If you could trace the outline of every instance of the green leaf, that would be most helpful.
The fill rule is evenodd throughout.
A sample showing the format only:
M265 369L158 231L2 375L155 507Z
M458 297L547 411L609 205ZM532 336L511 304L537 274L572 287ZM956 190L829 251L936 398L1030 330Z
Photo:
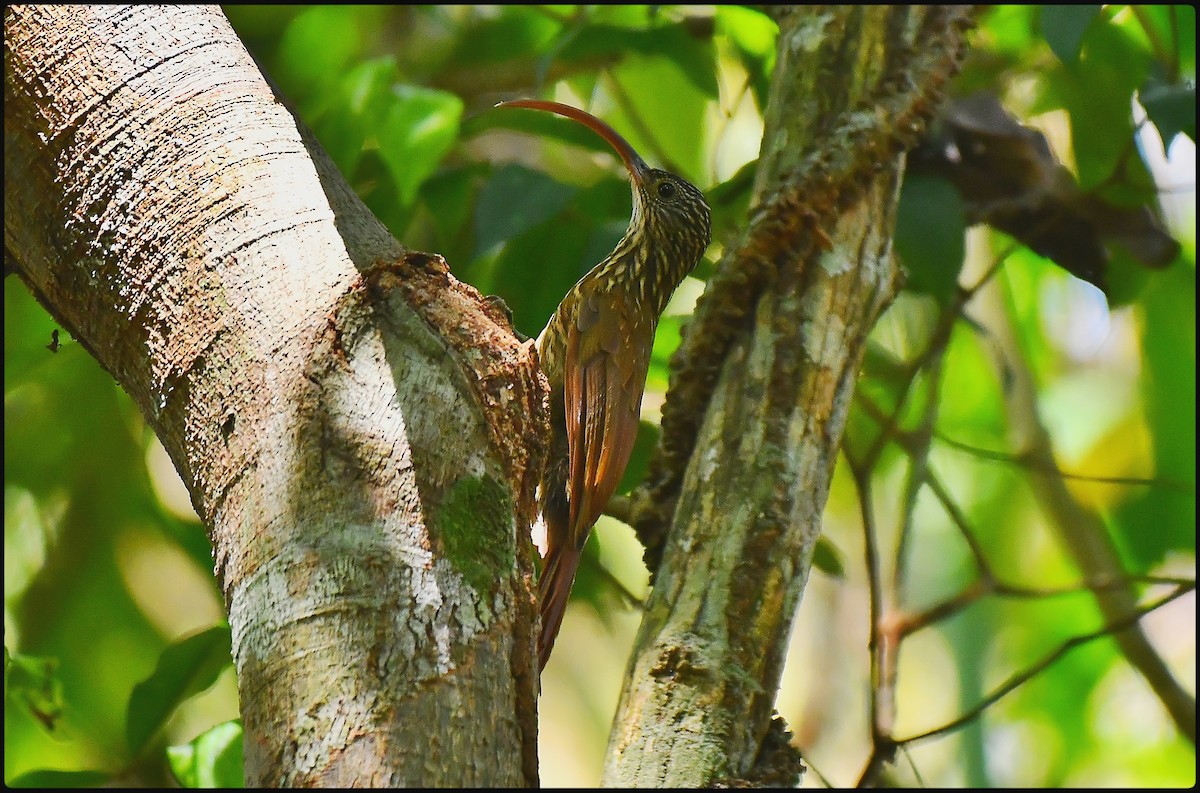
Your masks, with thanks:
M651 354L651 363L648 374L646 387L647 391L653 390L665 392L669 384L670 360L681 343L683 325L689 318L682 315L666 315L660 319L656 332Z
M929 294L945 305L954 295L965 252L965 214L958 191L946 180L939 177L910 175L904 179L898 210L894 243L909 276L905 288L915 292Z
M537 335L563 297L579 278L597 264L609 253L627 226L630 209L630 189L626 179L602 178L592 185L574 190L574 196L561 211L526 231L510 238L492 262L486 255L471 266L471 282L483 292L499 294L513 311L515 327L528 335ZM511 211L511 201L504 211Z
M603 261L614 249L628 228L629 222L625 219L614 219L601 222L595 224L581 256L581 262L585 264L590 263L594 265Z
M540 172L513 163L500 167L481 189L475 211L475 257L484 254L500 243L522 234L561 212L576 191L572 188Z
M94 770L73 770L41 769L29 772L7 782L10 787L21 788L62 789L69 788L92 788L99 787L110 780L114 774L110 772Z
M708 171L706 118L711 108L711 97L692 85L674 62L664 57L638 54L629 58L610 72L610 78L619 85L628 101L623 103L609 115L614 126L626 133L629 141L650 164L671 169L703 190Z
M243 730L240 720L234 720L215 726L186 744L167 747L168 764L182 788L240 788L244 786Z
M560 59L570 62L589 61L607 61L631 52L649 56L658 56L673 64L694 87L709 98L716 99L719 95L716 73L716 58L711 42L693 37L682 24L672 24L641 30L597 23L580 30L559 52Z
M131 753L135 756L141 753L147 743L166 723L177 707L186 699L211 687L220 675L231 664L231 637L228 625L219 625L183 639L167 647L160 656L154 672L146 679L135 686L130 697L127 713L126 737Z
M1164 146L1168 148L1177 134L1185 134L1195 142L1196 136L1196 115L1195 86L1194 82L1169 85L1154 77L1150 77L1139 91L1139 100L1150 119L1158 129Z
M914 381L910 376L909 366L876 340L872 339L867 346L855 398L851 403L843 443L843 452L860 460L880 442L881 437L892 418L883 418L865 407L868 403L873 405L887 417L893 417L899 428L907 428L918 415L922 379L919 374ZM901 294L889 312L913 311L918 304L928 304L929 300L906 292ZM884 459L900 453L894 442L883 446ZM913 384L914 397L901 406L901 402L909 391L910 380Z
M1196 347L1195 300L1197 284L1194 263L1155 273L1140 301L1142 334L1140 383L1138 391L1145 406L1145 422L1152 439L1155 477L1163 481L1161 485L1136 491L1118 511L1117 538L1132 557L1135 569L1150 569L1171 552L1194 554L1196 517L1194 486L1196 475L1196 385Z
M50 732L54 731L62 714L64 703L62 684L58 674L59 662L57 658L36 657L18 654L11 654L5 646L5 699L14 701L27 710L43 728Z
M1140 5L1130 6L1130 17L1122 17L1128 26L1140 28L1154 52L1159 65L1171 83L1182 77L1194 77L1196 35L1194 6L1183 4Z
M1055 99L1069 111L1076 170L1081 189L1085 191L1110 183L1115 172L1128 162L1128 150L1133 131L1131 102L1134 91L1144 83L1153 60L1144 42L1126 28L1107 22L1092 27L1085 38L1082 57L1074 69L1048 69L1044 77L1047 96Z
M443 169L426 180L421 189L421 200L428 212L432 227L436 232L436 242L431 244L452 262L466 261L474 247L466 226L476 200L475 195L484 177L490 174L490 169L480 162L462 167Z
M278 75L286 95L297 98L319 93L328 85L342 75L347 66L363 48L361 24L371 24L364 16L361 7L318 5L307 9L295 17L288 26L279 45L273 74Z
M706 194L712 213L712 235L714 240L727 241L735 236L746 223L749 211L749 204L753 189L754 178L758 168L757 157L743 166L727 180L711 188ZM702 273L696 277L707 277L707 273Z
M314 128L323 146L347 178L353 178L363 155L365 142L374 136L392 98L391 87L399 81L399 72L394 57L385 57L360 63L346 73L335 87L325 93L326 108L314 109L310 114L316 117Z
M450 150L457 138L463 109L462 100L448 92L408 85L397 85L392 88L393 96L376 132L381 157L386 164L396 186L401 203L407 205L412 203L420 186L437 168L442 157Z
M1048 5L1040 7L1039 30L1059 60L1068 65L1073 65L1078 61L1085 33L1099 14L1101 7L1097 5Z
M659 427L651 422L640 421L634 445L629 462L625 470L616 492L620 494L627 493L640 483L645 476L650 457L653 452L659 436Z
M514 59L528 58L542 52L553 40L562 27L548 16L524 6L500 6L500 15L494 18L478 19L463 31L450 61L458 66L488 64Z
M993 5L981 11L978 32L986 44L982 49L1017 59L1026 59L1034 41L1035 18L1040 10L1037 5Z
M759 11L749 7L733 5L719 5L716 10L716 19L717 29L731 40L738 49L756 58L773 60L778 32L778 25L769 17Z
M842 554L835 544L825 536L819 536L814 549L812 563L817 569L834 578L841 579L845 577L845 568L842 558Z
M1107 268L1105 296L1110 310L1133 303L1160 274L1133 259L1131 255L1119 244L1113 244L1108 247L1110 258Z
M481 291L501 295L513 312L514 327L529 336L537 336L566 293L596 262L584 260L583 254L595 225L590 218L579 217L576 212L563 212L520 235L509 240L487 273L482 273L474 283Z

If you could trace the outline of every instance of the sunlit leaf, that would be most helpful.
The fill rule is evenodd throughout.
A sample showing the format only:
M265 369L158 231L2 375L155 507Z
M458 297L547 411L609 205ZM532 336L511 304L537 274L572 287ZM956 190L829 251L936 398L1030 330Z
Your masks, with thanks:
M1155 42L1155 51L1166 74L1173 78L1190 76L1194 78L1195 70L1196 22L1195 7L1189 4L1164 4L1160 5L1139 5L1131 7L1138 23L1144 27L1147 37Z
M623 132L631 143L651 165L671 169L704 190L708 173L706 151L706 117L711 105L711 97L695 87L672 60L658 56L634 55L611 70L611 78L618 84L627 101L615 106L611 117L614 126ZM664 97L670 97L669 104L664 105Z
M315 112L318 117L315 128L323 146L346 177L353 178L362 157L365 141L375 134L379 119L384 113L391 94L391 88L400 78L394 58L386 57L360 63L346 73L325 97L325 110Z
M719 5L716 14L717 30L729 38L751 78L751 84L760 107L765 107L769 86L770 76L774 70L776 54L775 41L779 31L776 23L764 14L747 7L732 5Z
M711 43L692 37L682 24L670 24L649 29L633 29L609 25L592 25L580 31L558 54L561 59L569 61L603 60L610 57L630 53L662 57L677 67L699 91L712 99L718 96L715 65L715 56Z
M167 747L168 763L176 779L183 788L242 788L244 778L243 731L240 721L234 720L213 727L186 744Z
M309 6L288 24L278 48L276 71L288 96L297 98L319 91L344 73L345 68L362 49L360 24L365 21L355 7L328 5Z
M376 133L381 156L387 164L403 204L411 204L422 182L436 170L442 157L448 152L456 139L463 108L462 102L458 97L443 91L408 85L393 86L394 95Z

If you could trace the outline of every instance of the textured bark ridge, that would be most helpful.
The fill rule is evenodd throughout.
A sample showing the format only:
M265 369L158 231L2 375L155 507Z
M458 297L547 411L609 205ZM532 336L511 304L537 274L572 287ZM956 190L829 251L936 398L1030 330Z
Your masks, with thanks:
M615 786L700 786L773 777L779 768L799 769L766 745L786 642L808 573L830 479L868 333L897 290L900 272L891 257L891 237L904 151L914 143L957 67L971 14L953 8L845 7L780 10L778 52L749 226L741 242L721 260L674 359L659 445L644 486L634 497L634 521L655 578L610 737L604 783Z
M916 21L911 10L895 9L890 15L886 61L868 95L843 108L829 108L823 113L785 127L784 144L761 162L750 223L740 246L726 255L718 265L671 362L671 379L663 409L661 436L644 484L635 495L634 524L647 550L646 563L652 573L657 569L664 535L677 500L685 466L695 449L697 432L723 363L735 339L745 334L751 322L749 309L772 285L782 266L814 261L831 245L828 234L842 214L859 202L876 177L901 153L915 146L942 99L946 83L957 70L973 18L967 8L931 8L919 21L920 31L904 30ZM768 113L785 103L794 112L816 108L817 96L783 97L787 78L777 66L777 84ZM791 26L797 39L813 32L811 28L833 28L832 17ZM845 64L827 65L822 78L837 74L848 77ZM805 90L793 76L793 91ZM781 12L781 24L786 26L790 17ZM770 128L763 138L770 145Z
M468 384L483 409L489 444L505 473L508 488L492 488L496 498L505 499L516 493L516 501L508 511L516 515L514 559L512 530L506 526L492 534L490 547L474 540L484 534L471 524L454 555L480 575L477 585L486 586L515 563L520 582L513 603L511 670L517 693L514 711L521 735L521 766L525 784L536 784L538 778L536 696L539 689L536 655L533 648L537 607L532 552L527 530L536 517L535 489L545 462L549 434L546 384L531 344L517 344L509 317L472 287L452 277L445 259L435 253L409 252L397 261L380 264L367 271L363 282L372 304L386 315L388 295L394 292L402 296L404 306L414 308L464 367ZM460 519L470 522L480 515L505 513L490 503L464 502ZM479 560L504 561L496 571Z
M439 258L407 251L360 202L310 135L279 102L217 7L40 6L5 8L5 240L8 259L41 302L123 386L162 439L211 534L215 564L228 609L246 740L246 782L255 786L514 786L536 783L536 676L532 662L535 610L528 533L531 485L540 474L544 387L533 358L475 291L456 282Z

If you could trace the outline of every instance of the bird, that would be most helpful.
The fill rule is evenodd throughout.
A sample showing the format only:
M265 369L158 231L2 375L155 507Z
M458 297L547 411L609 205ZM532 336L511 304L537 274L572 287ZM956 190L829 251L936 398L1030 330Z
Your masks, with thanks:
M630 457L639 426L640 410L656 327L671 295L703 255L711 240L711 212L702 192L681 176L649 166L627 141L609 125L584 110L553 101L517 98L495 106L551 112L578 122L603 138L623 161L631 180L632 214L628 228L612 252L574 284L535 341L538 357L550 387L551 456L538 490L538 505L546 527L546 547L539 587L540 630L537 643L539 671L545 668L561 624L587 536L619 484Z

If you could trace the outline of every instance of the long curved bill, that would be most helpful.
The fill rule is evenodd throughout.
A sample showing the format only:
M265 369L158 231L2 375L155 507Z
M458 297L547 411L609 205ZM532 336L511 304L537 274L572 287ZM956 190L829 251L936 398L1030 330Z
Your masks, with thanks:
M649 167L628 142L610 126L589 113L568 105L547 100L519 99L496 103L495 107L512 107L548 111L569 118L594 131L606 141L622 159L632 178L639 184L643 182Z

